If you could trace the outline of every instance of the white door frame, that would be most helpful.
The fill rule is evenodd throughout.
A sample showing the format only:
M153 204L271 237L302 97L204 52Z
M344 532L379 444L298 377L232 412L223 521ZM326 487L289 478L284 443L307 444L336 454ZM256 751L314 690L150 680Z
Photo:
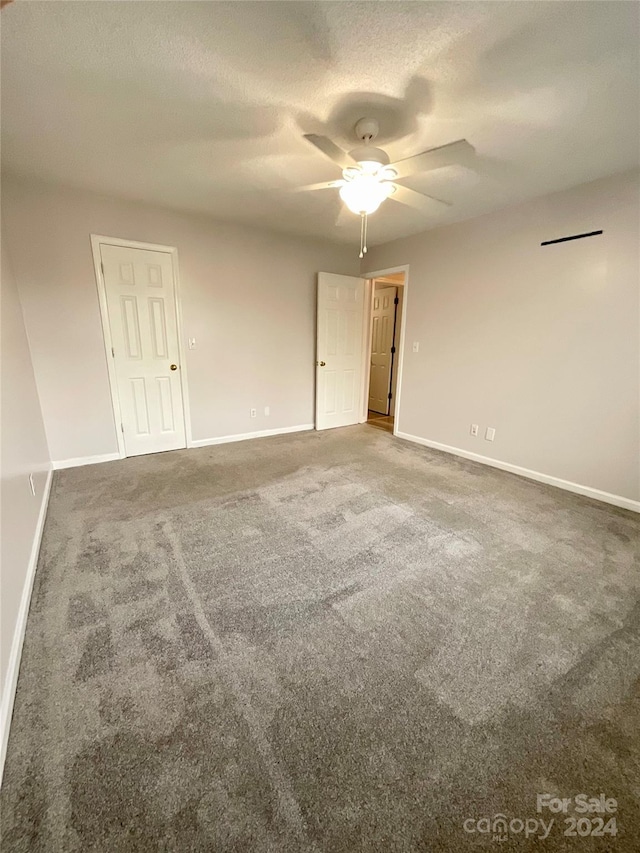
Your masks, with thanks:
M369 334L364 336L363 347L363 361L364 365L362 394L363 408L361 416L364 423L367 419L367 412L370 371L371 324L371 312L374 286L372 280L403 271L404 277L400 335L400 340L396 355L397 375L393 435L397 435L399 431L399 421L401 402L401 396L407 310L409 281L409 265L400 265L392 268L360 273L367 281L367 292L365 296L365 309L368 313L369 325Z
M91 234L90 236L99 303L113 414L119 457L126 458L123 432L118 427L122 420L116 373L112 350L113 346L109 321L106 287L102 270L100 245L104 244L128 248L163 252L171 254L174 283L174 297L176 312L176 322L180 360L180 374L185 432L186 448L193 447L185 351L182 329L183 323L181 305L178 260L178 252L176 247Z

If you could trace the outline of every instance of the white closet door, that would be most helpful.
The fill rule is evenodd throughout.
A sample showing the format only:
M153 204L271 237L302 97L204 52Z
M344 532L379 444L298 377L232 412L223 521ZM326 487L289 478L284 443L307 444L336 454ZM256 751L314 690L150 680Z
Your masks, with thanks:
M100 247L122 424L116 426L123 431L126 456L131 456L183 448L186 444L175 297L175 283L171 253L102 244Z

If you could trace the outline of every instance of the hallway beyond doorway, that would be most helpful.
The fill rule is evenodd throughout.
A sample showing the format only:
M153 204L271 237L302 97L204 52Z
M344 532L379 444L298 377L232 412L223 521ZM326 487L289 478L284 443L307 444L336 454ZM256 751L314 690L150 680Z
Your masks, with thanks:
M369 342L369 364L367 420L380 417L389 418L384 427L393 432L393 420L395 413L402 324L402 317L404 302L405 270L399 270L395 272L388 272L371 278L372 291L371 296L371 320Z
M369 410L367 414L367 424L389 432L393 433L394 417L393 415L385 415Z

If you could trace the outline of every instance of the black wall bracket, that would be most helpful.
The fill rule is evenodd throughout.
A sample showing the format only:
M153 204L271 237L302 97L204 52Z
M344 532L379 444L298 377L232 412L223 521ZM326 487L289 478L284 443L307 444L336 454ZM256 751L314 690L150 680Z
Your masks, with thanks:
M576 240L603 234L603 230L597 230L595 231L589 232L555 239L541 242L541 246L551 245L553 244Z

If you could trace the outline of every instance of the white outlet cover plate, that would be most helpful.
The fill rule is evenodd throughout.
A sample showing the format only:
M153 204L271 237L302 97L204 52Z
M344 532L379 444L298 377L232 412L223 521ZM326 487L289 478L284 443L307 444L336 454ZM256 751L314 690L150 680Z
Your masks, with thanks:
M495 437L495 432L496 432L495 428L492 428L488 427L486 431L485 438L485 439L489 441L493 441Z

